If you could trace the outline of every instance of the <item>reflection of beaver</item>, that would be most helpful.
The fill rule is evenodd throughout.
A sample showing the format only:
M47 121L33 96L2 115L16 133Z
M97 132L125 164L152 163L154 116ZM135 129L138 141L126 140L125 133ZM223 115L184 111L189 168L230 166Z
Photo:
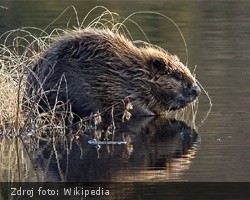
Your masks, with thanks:
M176 56L173 56L161 49L148 45L142 47L138 47L119 33L106 29L96 29L88 28L83 30L73 31L58 39L42 56L37 62L34 67L28 78L28 95L34 101L39 103L40 107L46 110L53 107L56 103L70 103L72 111L76 114L81 117L89 115L98 111L105 111L110 114L110 108L114 105L114 112L119 115L124 111L126 102L131 102L134 108L131 114L144 115L157 115L167 110L173 110L182 108L195 99L200 94L200 89L197 85L195 80L186 66L181 63Z
M56 149L52 146L52 141L47 141L41 140L39 143L40 150L31 152L32 158L36 158L35 163L44 171L38 174L43 174L43 181L61 181L65 177L64 181L75 182L105 182L116 181L120 182L133 181L145 182L149 181L164 181L179 178L183 170L187 169L196 151L194 144L197 140L198 135L196 131L182 121L172 120L165 120L165 118L133 118L123 123L116 122L116 129L114 134L108 136L110 140L105 139L100 141L100 146L98 152L95 144L88 142L97 136L99 130L90 130L89 134L81 134L78 141L68 141L67 145L72 148L68 149L65 143L60 143L55 140L56 144ZM105 144L105 142L115 142L112 144ZM54 156L58 153L58 157Z

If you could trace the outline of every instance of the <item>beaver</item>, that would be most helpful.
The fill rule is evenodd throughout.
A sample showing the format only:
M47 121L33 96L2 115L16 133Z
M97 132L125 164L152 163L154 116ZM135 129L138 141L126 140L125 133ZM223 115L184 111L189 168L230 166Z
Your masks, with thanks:
M74 30L68 31L63 35L56 39L52 44L39 58L33 66L27 78L27 93L28 99L38 104L41 112L47 111L60 104L69 105L70 111L81 118L99 112L105 114L110 113L111 107L116 115L121 115L124 111L128 103L134 107L131 111L132 116L159 115L167 111L179 109L183 108L196 99L201 91L196 80L185 65L181 63L177 56L171 54L159 47L149 44L137 46L125 36L117 31L114 31L107 28L86 28L81 30Z

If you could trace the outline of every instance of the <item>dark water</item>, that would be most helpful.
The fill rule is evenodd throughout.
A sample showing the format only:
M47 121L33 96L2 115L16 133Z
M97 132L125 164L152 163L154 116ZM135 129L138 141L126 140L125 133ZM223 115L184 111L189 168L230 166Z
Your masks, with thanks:
M167 15L179 25L186 40L188 48L188 64L192 71L197 65L196 72L197 78L208 92L211 97L213 105L211 113L205 122L196 132L188 122L144 119L140 121L132 122L124 127L118 127L115 141L127 141L127 145L121 144L102 145L99 151L92 145L86 145L90 139L86 136L81 138L79 144L73 142L70 152L64 151L64 143L55 151L52 146L46 146L45 142L40 144L44 149L34 153L34 159L39 165L29 172L24 180L42 181L136 181L157 182L180 181L214 181L227 182L250 181L250 109L249 105L250 97L250 71L249 67L250 59L250 1L188 1L182 2L166 1L28 1L0 1L0 5L7 7L9 9L0 9L0 33L15 28L33 26L44 28L57 17L58 17L65 8L73 4L76 8L80 19L84 17L89 10L95 6L102 5L124 17L136 11L146 10L160 12ZM166 19L152 14L143 14L134 16L133 20L140 24L152 43L156 44L179 56L184 63L186 59L185 48L177 28ZM209 109L209 102L203 92L199 100L199 108L196 121L198 125ZM70 17L74 20L74 14L72 10L67 12L49 28L60 27L65 27ZM145 39L137 29L133 32L133 25L128 24L137 39ZM3 181L10 180L7 175ZM101 14L97 10L96 15ZM148 192L142 190L143 194ZM132 186L128 191L132 190Z

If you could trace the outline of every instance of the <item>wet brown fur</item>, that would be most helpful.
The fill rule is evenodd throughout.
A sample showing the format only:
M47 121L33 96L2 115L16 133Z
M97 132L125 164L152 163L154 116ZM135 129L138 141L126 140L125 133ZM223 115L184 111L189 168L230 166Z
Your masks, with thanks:
M30 99L39 103L41 109L47 110L52 108L58 101L64 103L70 103L73 112L81 117L89 115L98 111L109 114L113 105L115 114L119 114L123 113L127 103L131 102L133 106L132 114L137 115L158 115L169 110L173 110L185 107L189 103L193 101L200 92L195 80L188 68L181 63L178 58L159 48L152 45L146 45L139 47L119 33L106 29L97 29L89 28L89 29L70 31L63 36L57 39L47 51L42 55L34 66L28 78L27 92Z

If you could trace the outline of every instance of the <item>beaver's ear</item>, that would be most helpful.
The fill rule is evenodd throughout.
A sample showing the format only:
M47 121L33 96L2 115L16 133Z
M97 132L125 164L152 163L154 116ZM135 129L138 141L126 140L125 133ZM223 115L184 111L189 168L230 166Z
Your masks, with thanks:
M160 71L165 69L165 65L164 61L160 58L154 58L151 60L151 64L150 65L153 70L157 70Z

